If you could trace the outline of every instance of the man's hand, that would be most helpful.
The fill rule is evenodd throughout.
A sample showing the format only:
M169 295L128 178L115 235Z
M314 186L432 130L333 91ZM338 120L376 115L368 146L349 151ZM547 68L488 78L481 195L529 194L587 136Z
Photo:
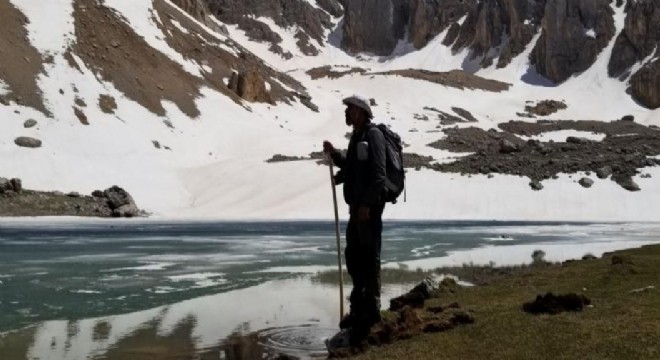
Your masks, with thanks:
M370 208L365 206L360 206L358 209L358 220L361 221L368 221L370 218Z
M323 149L324 153L329 154L334 152L335 150L333 144L328 141L324 141L323 144Z

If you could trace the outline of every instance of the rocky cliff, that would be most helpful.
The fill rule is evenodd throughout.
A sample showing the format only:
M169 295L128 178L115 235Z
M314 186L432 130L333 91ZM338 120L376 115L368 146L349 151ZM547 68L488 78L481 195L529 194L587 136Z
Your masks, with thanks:
M345 12L343 48L352 53L364 52L390 56L399 40L407 40L417 48L422 48L433 38L444 33L443 44L450 46L455 53L467 49L469 53L464 69L472 71L491 66L505 67L529 46L534 46L529 58L539 74L557 84L590 68L605 48L614 40L615 44L609 63L609 75L630 81L630 92L638 102L647 107L660 108L660 67L658 50L660 43L660 2L656 0L497 0L487 1L465 0L356 0L347 2ZM614 9L625 7L625 28L616 36ZM531 44L536 34L539 40Z
M282 38L259 18L270 18L278 25L284 28L297 27L296 34L297 44L302 53L309 55L318 55L318 49L325 41L325 32L332 27L332 17L342 15L341 6L336 0L325 0L317 2L320 9L313 6L305 0L278 0L272 1L250 0L205 0L212 14L225 23L235 25L246 32L252 40L271 43L271 50L287 58L292 57L290 51L281 47Z

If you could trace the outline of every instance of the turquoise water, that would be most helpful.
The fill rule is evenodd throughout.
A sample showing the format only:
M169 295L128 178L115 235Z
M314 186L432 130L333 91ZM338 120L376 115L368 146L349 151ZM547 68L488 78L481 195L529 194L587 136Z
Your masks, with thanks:
M212 222L177 223L148 221L52 222L1 221L0 226L0 332L15 333L18 329L32 337L26 346L26 358L38 353L40 340L53 346L49 353L64 343L49 343L48 337L71 336L71 324L89 326L91 335L100 331L97 323L135 323L120 335L118 325L111 326L106 337L128 336L142 325L171 321L174 328L192 316L195 320L190 331L200 331L192 347L203 348L216 345L241 326L278 334L272 327L305 326L326 330L334 327L338 300L336 288L311 283L308 273L336 267L336 249L333 222L230 223ZM483 263L491 255L498 263L526 261L534 248L542 248L557 259L658 242L659 224L518 223L508 222L386 222L384 231L382 262L395 266L400 263L428 266L446 264L448 260ZM60 355L48 355L54 359L87 359L90 353L72 353L64 348ZM207 330L200 329L208 314L215 316L214 325L206 325ZM0 358L9 349L0 336ZM395 295L406 290L393 288L385 291ZM162 318L164 311L172 314L173 319Z

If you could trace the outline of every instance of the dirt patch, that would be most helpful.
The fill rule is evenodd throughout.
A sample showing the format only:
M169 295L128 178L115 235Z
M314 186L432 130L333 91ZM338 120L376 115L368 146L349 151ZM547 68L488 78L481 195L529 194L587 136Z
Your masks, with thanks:
M557 112L568 108L564 101L548 100L543 100L533 105L530 104L525 106L526 117L541 116L547 116Z
M85 125L89 125L89 122L87 117L83 111L79 108L74 106L74 108L73 106L75 116L76 116L81 123L81 124Z
M481 77L459 70L455 70L447 72L435 72L426 70L410 69L405 70L396 70L384 72L370 73L364 75L396 75L414 79L427 81L449 87L457 88L462 90L466 89L487 91L494 92L500 92L509 90L511 84L506 83Z
M112 10L92 0L78 0L74 7L75 33L78 42L71 49L88 67L101 76L104 80L112 83L129 98L137 102L155 114L163 116L167 113L161 103L162 99L175 103L180 110L190 117L197 117L200 113L195 104L195 99L200 96L199 88L202 84L201 80L187 72L179 65L160 52L150 47L143 38L136 34L131 27Z
M532 314L548 314L555 315L564 312L581 312L586 306L591 305L591 300L584 296L573 293L562 295L555 295L552 293L548 293L545 295L538 295L534 301L523 304L523 311Z
M113 97L109 95L103 94L99 96L98 106L104 113L109 114L113 114L117 108L117 104L114 97Z
M329 65L324 66L311 69L306 72L312 79L312 80L316 80L322 78L336 79L352 74L363 74L367 72L367 70L362 68L350 68L344 71L333 70L332 71L333 67Z
M432 147L457 152L471 152L475 154L461 158L453 163L432 165L433 169L438 171L465 174L488 174L495 173L524 176L528 177L533 181L529 184L536 190L542 189L541 181L555 177L558 173L594 172L601 178L606 178L611 175L611 179L627 190L634 191L640 190L638 185L632 180L632 176L637 175L640 168L659 165L660 161L649 157L660 155L660 130L627 121L604 122L588 121L541 121L537 123L512 122L499 125L503 132L492 129L488 131L477 128L445 129L446 138L428 145ZM596 131L607 135L603 141L596 141L575 137L569 137L563 142L543 142L536 140L525 141L516 134L535 135L546 132L566 129Z
M44 70L43 66L44 60L38 50L31 45L26 27L28 20L26 16L13 6L9 0L0 0L0 21L3 25L0 34L0 79L7 85L9 92L4 95L0 95L0 103L7 104L12 100L20 105L32 107L45 114L50 115L44 104L42 93L37 84L37 78Z

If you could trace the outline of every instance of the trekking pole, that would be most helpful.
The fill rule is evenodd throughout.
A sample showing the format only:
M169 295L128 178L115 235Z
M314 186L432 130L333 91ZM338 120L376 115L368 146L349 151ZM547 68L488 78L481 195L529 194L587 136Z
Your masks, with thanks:
M336 192L336 186L334 176L333 162L329 154L327 157L329 164L331 182L333 198L334 209L335 223L336 239L337 245L337 252L339 275L340 310L340 322L344 315L344 304L343 281L342 261L341 254L340 227L339 222L338 208Z

